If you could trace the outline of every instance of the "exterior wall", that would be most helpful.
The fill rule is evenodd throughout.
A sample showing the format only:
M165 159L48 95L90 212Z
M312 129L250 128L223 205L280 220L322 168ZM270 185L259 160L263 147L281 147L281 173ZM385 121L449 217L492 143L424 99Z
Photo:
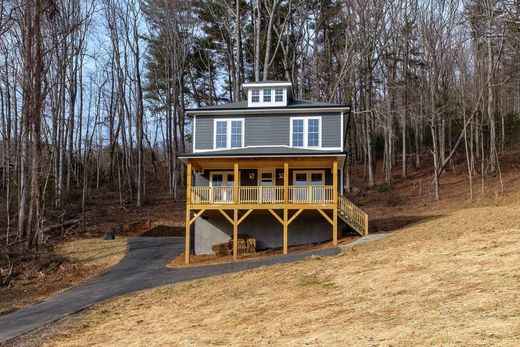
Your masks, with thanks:
M212 254L211 245L226 242L232 237L233 231L232 225L217 211L208 211L203 218L198 218L194 224L194 234L193 238L195 254ZM267 210L255 210L238 226L238 234L247 234L257 239L257 249L276 248L283 246L283 227ZM313 243L327 241L332 238L332 226L315 210L305 210L289 225L288 232L288 242L289 246Z
M240 169L240 186L258 186L258 169ZM218 169L214 170L208 169L201 173L194 174L192 182L194 186L209 186L209 180L211 171L216 171L223 172L221 171L233 172L232 168L228 170ZM325 174L325 185L332 185L333 176L331 168L312 168L304 169L297 168L299 169L289 169L289 185L293 185L293 175L294 171L319 170L324 170ZM283 168L277 168L275 171L276 179L275 185L279 186L283 186ZM338 170L338 191L341 191L341 170ZM250 178L250 174L254 174L254 178Z
M223 118L240 118L244 119L244 144L246 147L263 146L290 146L290 118L302 116L308 117L317 116L322 116L322 148L342 148L341 137L341 113L337 112L333 113L323 113L289 114L267 115L263 114L255 115L241 115L203 116L201 115L195 116L195 140L194 151L208 150L212 150L214 143L214 119Z

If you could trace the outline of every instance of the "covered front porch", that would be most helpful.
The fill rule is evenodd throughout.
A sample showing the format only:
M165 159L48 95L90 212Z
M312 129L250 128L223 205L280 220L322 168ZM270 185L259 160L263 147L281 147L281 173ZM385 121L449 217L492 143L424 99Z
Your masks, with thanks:
M304 210L314 210L319 218L323 217L330 225L332 243L336 246L338 237L338 195L340 184L341 172L338 168L339 162L343 157L334 156L304 157L251 158L190 158L186 160L187 168L186 231L186 264L189 260L191 247L190 226L207 211L217 211L233 226L233 257L237 259L237 241L240 224L255 210L266 210L282 225L283 241L283 253L287 255L289 226Z

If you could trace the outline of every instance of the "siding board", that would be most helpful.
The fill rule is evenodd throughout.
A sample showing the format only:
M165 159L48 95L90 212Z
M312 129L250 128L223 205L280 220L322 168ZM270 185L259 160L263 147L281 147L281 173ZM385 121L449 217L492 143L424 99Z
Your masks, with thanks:
M341 147L341 113L329 113L295 114L289 115L285 114L277 115L260 115L210 116L196 116L196 125L195 150L204 150L213 149L213 137L214 119L223 118L244 118L245 134L244 142L246 147L263 146L290 146L290 118L303 116L307 117L318 116L322 116L322 148Z

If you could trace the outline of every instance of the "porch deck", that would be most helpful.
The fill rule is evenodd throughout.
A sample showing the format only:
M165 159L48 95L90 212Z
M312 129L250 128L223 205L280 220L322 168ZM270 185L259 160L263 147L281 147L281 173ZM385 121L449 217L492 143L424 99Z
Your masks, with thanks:
M237 259L237 242L239 225L255 210L268 210L283 227L283 252L287 255L288 245L288 226L305 210L315 210L331 225L332 243L336 246L338 239L338 218L344 221L359 233L363 235L368 233L368 215L338 192L338 161L336 157L319 157L317 158L271 158L267 159L239 158L227 159L194 158L187 160L186 229L186 263L189 263L190 253L190 226L208 210L218 210L232 226L234 243L233 252L234 258ZM257 185L240 185L240 168L264 170L268 168L273 174L269 176L268 185L260 185L260 178ZM226 179L219 171L217 185L213 184L192 185L193 167L199 172L204 170L225 170L229 173ZM313 169L313 173L319 170L329 169L332 177L326 183L324 175L317 174L314 180L310 173L307 177L307 186L304 179L298 179L297 172L294 173L291 186L289 177L290 171L289 166L292 170ZM280 173L278 182L273 176L277 169Z
M334 201L334 187L330 185L325 186L288 186L287 203L284 198L285 195L284 186L238 186L238 199L235 203L240 205L261 204L332 204ZM191 186L191 199L190 203L193 205L210 205L235 204L234 195L234 187L222 186Z

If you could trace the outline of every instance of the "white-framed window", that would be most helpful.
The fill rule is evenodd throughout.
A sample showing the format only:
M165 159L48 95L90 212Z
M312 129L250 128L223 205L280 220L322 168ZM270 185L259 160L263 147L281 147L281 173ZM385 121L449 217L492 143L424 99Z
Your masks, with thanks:
M325 185L325 170L293 170L293 186L321 186Z
M293 119L291 120L292 124L292 146L295 147L304 147L304 119Z
M322 132L321 121L321 117L291 117L290 122L290 132L291 146L294 147L313 148L317 148L321 147L321 137Z
M214 149L224 149L239 148L244 147L244 118L238 119L214 119Z
M258 89L253 89L251 92L251 101L252 103L256 103L260 102L260 90Z
M284 90L280 88L276 88L278 89L275 89L275 102L283 102Z
M263 102L271 102L271 89L263 89Z

